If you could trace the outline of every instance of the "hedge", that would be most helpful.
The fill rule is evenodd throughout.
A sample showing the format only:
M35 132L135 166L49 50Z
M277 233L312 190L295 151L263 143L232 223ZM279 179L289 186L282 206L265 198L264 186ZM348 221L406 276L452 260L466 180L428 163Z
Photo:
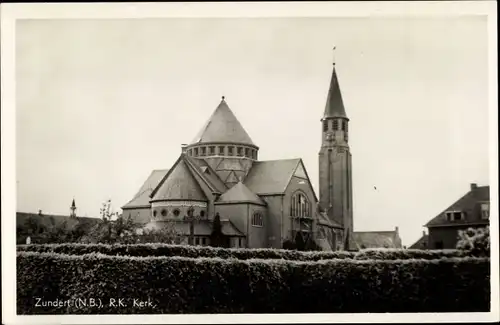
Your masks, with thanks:
M178 245L158 244L130 244L132 245L118 244L111 245L103 244L76 244L70 243L65 244L17 245L17 251L50 252L73 255L79 255L91 253L101 253L107 255L152 256L176 256L196 258L198 257L225 258L234 258L243 260L255 258L262 259L279 259L303 261L314 261L328 259L340 259L344 258L365 259L438 259L442 257L465 257L467 252L459 250L399 250L393 249L373 250L365 250L358 252L336 251L302 252L289 250L269 249L230 249L210 247Z
M112 256L99 254L69 255L51 253L17 252L17 314L135 314L202 313L308 313L405 312L485 312L490 310L490 266L488 258L444 258L437 260L368 260L336 259L311 262L276 260L166 257L144 257ZM61 301L61 307L38 307L36 302ZM145 301L149 299L154 306L133 306L134 299ZM83 306L76 303L86 300L89 305L91 297L98 302L97 306ZM109 305L110 299L116 299L115 305L120 297L126 305L121 307Z

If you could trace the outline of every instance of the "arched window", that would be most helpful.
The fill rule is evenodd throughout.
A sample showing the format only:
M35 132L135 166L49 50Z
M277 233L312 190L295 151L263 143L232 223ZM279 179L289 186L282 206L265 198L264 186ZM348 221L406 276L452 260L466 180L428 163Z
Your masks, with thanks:
M180 212L180 210L179 209L175 209L173 212L174 216L177 216L175 217L179 216Z
M261 227L263 226L263 217L261 213L259 212L255 212L252 217L252 226L256 226Z
M161 215L164 217L167 216L167 210L166 209L162 209L161 211Z
M311 205L306 195L302 192L298 192L292 196L292 198L290 208L290 213L292 217L311 217Z

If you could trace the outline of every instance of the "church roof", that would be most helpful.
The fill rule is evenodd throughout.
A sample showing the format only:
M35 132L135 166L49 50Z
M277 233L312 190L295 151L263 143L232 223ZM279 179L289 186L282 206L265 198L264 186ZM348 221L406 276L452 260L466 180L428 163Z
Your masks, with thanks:
M171 200L184 200L207 201L207 198L204 193L197 180L196 180L189 167L184 154L181 155L175 164L163 178L158 186L153 191L150 196L152 201Z
M240 181L229 190L220 196L218 202L229 203L234 203L238 202L253 203L261 205L265 205L265 203L259 196L254 193L246 186Z
M150 195L155 188L157 187L161 180L167 173L169 169L163 169L159 170L153 170L149 176L134 197L126 204L121 209L150 206Z
M214 112L192 142L192 144L201 143L218 142L250 144L254 146L253 142L236 117L229 107L224 99L223 99Z
M373 231L371 232L353 232L353 237L354 245L357 249L372 248L402 248L401 245L397 231Z
M489 186L476 186L476 184L471 184L471 189L464 195L442 212L432 219L425 225L426 227L443 226L460 226L476 224L482 224L486 225L489 224L489 220L482 219L481 212L481 208L480 204L483 202L489 202L490 198L490 191ZM458 211L465 212L465 220L447 220L445 212L448 211Z
M192 164L193 168L195 168L200 176L214 192L223 193L227 190L227 187L214 170L210 166L206 161L200 158L196 158L185 155L185 159Z
M281 194L284 193L298 165L301 160L298 158L296 159L277 160L267 161L261 161L255 162L245 180L245 185L253 192L259 195Z
M318 224L327 226L333 228L342 228L344 227L333 220L330 220L325 212L319 212L321 213L317 213L317 218Z
M340 117L347 118L343 102L339 84L335 67L334 64L333 68L331 80L324 114L323 118L336 117Z

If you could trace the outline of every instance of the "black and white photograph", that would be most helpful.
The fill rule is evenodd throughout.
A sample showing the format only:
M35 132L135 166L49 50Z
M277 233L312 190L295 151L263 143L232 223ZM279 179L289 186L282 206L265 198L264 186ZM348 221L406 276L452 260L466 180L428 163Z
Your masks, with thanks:
M394 321L498 321L498 161L496 1L429 3L391 2L175 3L92 3L2 4L2 274L4 324L59 323L161 323Z

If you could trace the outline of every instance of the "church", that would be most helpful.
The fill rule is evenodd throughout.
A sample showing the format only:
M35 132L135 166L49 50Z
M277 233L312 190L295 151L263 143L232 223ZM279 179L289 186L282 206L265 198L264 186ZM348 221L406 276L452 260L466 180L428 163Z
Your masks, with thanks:
M254 143L232 111L224 97L208 120L190 144L184 145L177 160L169 169L153 170L135 196L122 207L124 217L130 217L148 229L159 229L174 223L176 232L186 237L192 235L195 245L209 245L213 221L216 215L220 218L222 233L229 237L229 247L260 248L283 248L284 242L297 240L299 235L304 242L312 241L323 250L345 250L353 248L353 211L351 159L349 144L349 121L344 107L334 63L324 113L318 126L318 134L323 138L319 151L319 198L315 193L302 159L259 160L259 146Z

